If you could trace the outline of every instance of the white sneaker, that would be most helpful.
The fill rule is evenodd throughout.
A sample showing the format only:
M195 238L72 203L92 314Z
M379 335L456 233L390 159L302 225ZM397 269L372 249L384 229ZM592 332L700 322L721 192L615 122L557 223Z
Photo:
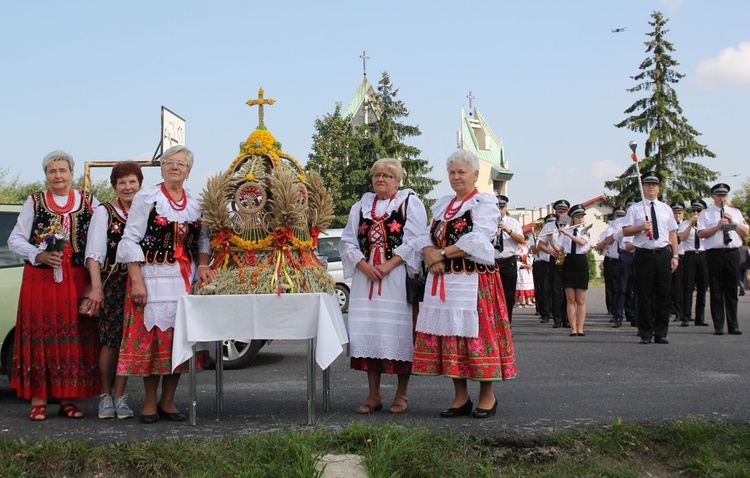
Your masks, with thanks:
M134 413L127 403L127 397L129 396L125 394L120 397L117 397L115 401L114 408L118 419L122 419L131 418L134 416Z
M115 417L115 409L113 405L113 401L111 396L107 394L100 394L100 400L98 410L98 417L101 419L110 419Z

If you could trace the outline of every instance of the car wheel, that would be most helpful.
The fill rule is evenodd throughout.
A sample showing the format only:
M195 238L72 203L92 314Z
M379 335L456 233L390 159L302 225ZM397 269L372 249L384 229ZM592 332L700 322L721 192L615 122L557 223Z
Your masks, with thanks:
M222 348L223 368L229 370L242 368L250 364L258 355L262 347L266 344L266 340L253 340L250 342L245 342L234 340L224 340Z
M335 295L337 296L340 307L342 313L346 313L348 311L349 299L349 291L345 286L340 284L336 284L335 289Z

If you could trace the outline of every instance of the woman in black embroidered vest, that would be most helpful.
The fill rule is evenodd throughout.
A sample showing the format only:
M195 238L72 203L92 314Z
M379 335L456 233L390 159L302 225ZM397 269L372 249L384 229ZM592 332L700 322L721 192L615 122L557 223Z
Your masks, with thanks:
M406 302L405 280L407 272L414 275L422 259L420 250L414 247L413 243L426 227L426 211L421 201L411 189L398 190L402 175L402 168L398 159L380 158L371 168L374 193L366 193L361 200L352 206L339 246L345 277L352 277L352 284L348 317L349 353L352 369L367 371L369 394L364 404L357 408L358 413L365 414L382 409L380 382L382 373L398 375L398 385L393 403L389 409L390 413L405 413L407 406L407 389L413 353L413 317L412 306Z
M99 364L101 383L99 408L98 413L99 418L133 418L133 413L127 403L127 394L124 393L127 380L126 376L114 376L123 331L125 291L128 273L126 264L118 264L115 260L116 251L124 230L134 196L140 189L144 177L140 167L135 161L121 161L112 168L110 179L111 184L116 193L116 197L96 209L91 221L86 251L87 265L91 278L92 288L88 301L84 306L89 308L91 316L99 316L99 339L102 346L99 358Z
M99 202L86 192L72 190L74 159L65 151L53 151L44 157L43 164L48 190L33 193L26 201L8 240L10 250L26 261L19 300L11 384L19 396L31 401L31 421L46 420L46 406L49 395L60 399L59 415L71 418L83 418L83 412L73 404L74 399L91 397L98 391L99 381L97 366L99 346L96 336L96 321L78 316L78 301L89 281L89 276L84 267L84 255L92 210Z
M438 199L432 207L433 220L429 230L417 242L417 246L422 248L429 271L424 298L417 321L413 373L423 375L443 375L453 379L455 393L451 407L440 413L442 417L449 418L472 414L476 418L485 418L495 414L498 402L493 391L493 382L513 379L516 374L515 355L501 279L495 266L493 242L497 231L500 215L495 194L477 192L476 185L479 174L479 158L469 151L459 150L447 158L447 168L451 186L456 194ZM480 382L480 394L476 409L472 410L473 405L468 392L467 378Z
M198 280L206 282L215 279L215 272L209 269L210 250L208 238L200 223L200 208L197 200L183 186L193 165L193 154L184 146L175 146L165 151L162 156L161 173L164 181L158 185L142 189L135 195L124 233L117 250L116 261L127 265L129 277L124 308L125 320L116 373L120 375L144 377L145 397L140 416L141 423L151 424L160 420L183 421L187 418L175 408L174 397L181 372L187 371L187 364L172 364L171 357L175 316L178 297L189 293L197 269ZM197 355L198 368L203 368L209 359L207 353L200 351ZM162 385L161 398L156 401L160 381Z

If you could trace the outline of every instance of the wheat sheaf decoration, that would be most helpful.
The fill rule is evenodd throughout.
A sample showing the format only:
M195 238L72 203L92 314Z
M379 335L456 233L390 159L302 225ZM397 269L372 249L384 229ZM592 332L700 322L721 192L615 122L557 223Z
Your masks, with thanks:
M212 255L211 268L217 272L217 279L208 284L195 284L194 294L271 294L317 292L333 293L335 283L315 254L318 234L325 231L334 218L333 201L319 174L314 172L306 173L298 162L281 150L281 145L266 128L260 114L258 127L240 146L240 154L231 161L227 170L209 178L200 198L204 227L208 230ZM260 103L254 100L248 104L260 106L274 104L266 100Z

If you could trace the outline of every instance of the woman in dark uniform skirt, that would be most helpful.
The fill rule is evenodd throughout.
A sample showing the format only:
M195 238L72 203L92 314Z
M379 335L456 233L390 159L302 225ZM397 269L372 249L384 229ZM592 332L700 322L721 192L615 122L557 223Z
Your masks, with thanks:
M571 207L569 214L571 218L571 226L561 229L562 235L560 241L566 255L562 268L563 284L566 296L567 312L570 323L571 331L570 336L585 336L584 325L586 314L585 298L589 280L589 269L586 255L590 248L590 242L588 233L583 224L585 210L582 205L578 204Z

